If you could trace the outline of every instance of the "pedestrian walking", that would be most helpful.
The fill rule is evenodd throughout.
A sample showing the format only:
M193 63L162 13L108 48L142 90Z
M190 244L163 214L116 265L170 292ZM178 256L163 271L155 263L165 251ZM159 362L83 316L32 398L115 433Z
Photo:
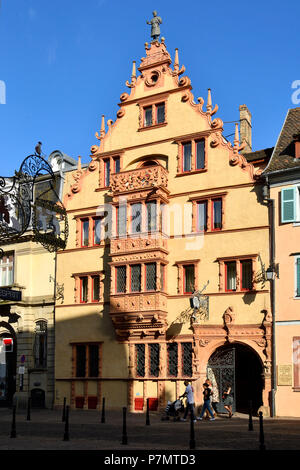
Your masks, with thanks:
M187 416L190 410L191 418L196 423L196 419L194 413L194 393L192 385L190 384L188 380L184 380L184 384L186 387L184 394L179 397L180 398L186 398L186 406L184 414L184 416L181 420L181 421L185 421L187 420Z
M213 411L211 407L210 398L211 394L211 390L209 387L207 382L206 381L203 385L203 404L200 416L196 419L201 420L203 419L203 416L206 410L208 410L209 414L211 415L210 419L211 421L215 420Z
M219 392L217 384L216 383L212 385L211 390L211 401L212 407L215 413L216 416L218 413L219 396Z
M226 389L223 392L222 398L223 400L224 407L228 412L229 416L227 417L231 418L233 415L232 408L233 402L233 398L231 394L231 386L227 385Z

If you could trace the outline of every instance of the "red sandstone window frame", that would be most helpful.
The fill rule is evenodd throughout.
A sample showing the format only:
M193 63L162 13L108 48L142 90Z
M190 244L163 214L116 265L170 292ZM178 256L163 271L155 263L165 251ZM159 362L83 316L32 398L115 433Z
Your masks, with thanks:
M143 131L155 128L162 127L167 125L167 101L168 95L164 94L158 97L152 97L146 100L143 100L143 102L139 103L139 126L138 131ZM152 121L151 125L145 125L145 110L150 108L151 106L152 112ZM158 108L159 105L164 105L164 122L157 122Z
M194 137L188 138L178 141L178 157L177 176L189 175L190 174L205 172L207 171L207 136L200 136L198 137ZM191 169L186 171L184 168L184 145L191 143L191 159L190 163ZM204 142L204 165L201 169L197 167L197 143Z
M80 303L88 303L89 292L89 280L88 276L81 276L80 279ZM87 289L86 296L86 300L83 299L83 281L86 281L87 284L86 289Z
M197 233L202 233L219 232L225 229L225 200L227 192L222 193L208 195L191 197L189 200L192 204L192 232ZM206 218L205 229L201 230L199 227L199 203L206 203ZM214 224L214 213L215 215L214 202L221 201L221 227L215 227Z
M142 292L143 288L142 283L142 267L141 263L135 263L129 265L129 278L130 282L129 285L129 289L131 293L138 293ZM139 279L140 286L139 290L132 290L132 266L139 266L140 268L140 281Z
M102 239L103 241L102 226L101 222L102 218L101 216L97 216L92 218L93 222L93 246L97 246L101 245ZM95 242L96 230L96 222L99 222L100 226L100 232L99 243L97 243Z
M156 292L157 290L157 262L147 262L145 263L144 264L144 291L147 292ZM148 277L147 276L147 266L149 266L150 265L155 265L155 289L148 289L147 286L147 281Z
M219 291L222 292L228 293L228 294L236 292L251 292L255 291L254 282L254 274L256 270L256 266L258 255L257 254L253 255L243 255L224 258L219 258L216 260L219 264ZM242 288L243 283L242 264L247 261L252 261L252 282L250 288ZM228 289L227 286L228 275L227 272L227 263L235 263L236 269L236 289Z
M91 302L94 303L99 303L100 301L101 295L100 291L101 281L100 275L96 274L97 275L92 275L91 278L92 282L90 283L92 284L91 288ZM98 292L98 299L96 299L94 298L95 290L95 279L97 278L99 283Z
M93 377L97 378L101 377L102 373L102 352L103 342L91 342L83 343L79 342L77 343L71 343L72 351L72 360L73 364L72 377L75 378L86 378ZM77 375L77 347L79 346L85 347L85 365L84 363L85 375L83 376ZM90 375L91 366L90 359L90 346L98 346L98 366L97 375Z
M125 294L127 291L127 287L126 289L127 283L127 274L128 276L127 270L127 266L126 264L122 264L122 265L115 266L115 293L118 294ZM125 290L123 291L119 291L117 290L118 280L118 268L122 268L120 267L125 267Z
M176 261L173 265L177 266L178 272L178 278L177 293L180 295L191 295L191 293L185 291L184 266L189 265L194 265L194 289L197 290L198 286L198 265L200 261L200 259L195 259L193 260Z
M89 222L89 218L87 217L80 219L81 223L81 235L80 244L82 248L85 248L89 246L89 230L90 232ZM83 243L84 239L84 224L86 223L88 224L87 227L88 227L87 232L88 230L87 239L87 244L85 244Z

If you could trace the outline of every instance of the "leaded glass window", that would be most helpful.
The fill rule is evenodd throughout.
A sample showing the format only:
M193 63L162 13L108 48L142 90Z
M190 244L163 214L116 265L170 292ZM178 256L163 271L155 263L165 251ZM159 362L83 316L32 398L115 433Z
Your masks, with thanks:
M141 265L139 264L137 265L131 265L130 269L131 275L131 291L133 292L137 292L141 291Z
M126 204L122 203L117 207L117 232L119 236L124 236L126 235L127 215L127 208Z
M168 375L173 376L177 376L178 374L178 344L176 343L169 343L167 347L168 367Z
M41 367L45 368L47 365L47 323L44 321L39 321L36 323L35 334L34 355L35 357L35 367Z
M148 263L144 266L146 266L146 290L156 290L156 263Z
M131 207L131 229L132 233L140 233L142 229L142 205L139 203L135 204L132 204Z
M157 222L157 208L156 201L152 201L147 203L146 204L146 208L147 224L147 228L148 232L152 232L156 231Z
M145 375L145 344L137 344L136 347L136 375L140 377L144 377Z
M105 182L104 180L105 187L109 187L110 183L110 159L106 159L108 160L104 160L104 168Z
M126 291L126 266L119 266L117 267L116 268L116 292L119 293L125 293Z
M182 372L184 376L188 376L191 377L192 375L192 343L183 343L181 344L182 350Z
M149 353L150 371L150 375L156 377L160 376L159 375L159 371L160 351L160 345L158 344L149 344Z

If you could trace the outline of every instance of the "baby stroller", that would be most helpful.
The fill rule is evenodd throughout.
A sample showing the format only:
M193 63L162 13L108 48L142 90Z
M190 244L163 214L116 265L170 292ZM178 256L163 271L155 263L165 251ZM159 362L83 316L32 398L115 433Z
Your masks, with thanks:
M169 420L172 416L174 421L179 421L180 419L180 413L184 411L184 407L182 399L178 399L173 402L169 401L168 400L164 413L162 417L162 420Z

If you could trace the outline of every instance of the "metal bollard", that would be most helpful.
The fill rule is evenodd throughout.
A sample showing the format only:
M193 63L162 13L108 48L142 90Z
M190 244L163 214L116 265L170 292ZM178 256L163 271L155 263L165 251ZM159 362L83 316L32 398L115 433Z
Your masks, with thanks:
M62 418L62 422L66 421L65 420L66 412L66 397L64 397L63 408Z
M149 408L149 398L147 398L147 404L146 419L146 425L150 425L150 421Z
M27 406L27 421L30 421L31 419L31 399L29 396Z
M259 412L259 421L260 425L259 440L260 444L258 449L263 451L267 449L266 448L264 442L264 438L263 421L263 416L262 412Z
M253 427L252 410L252 401L249 401L249 416L248 429L249 431L253 431Z
M101 423L105 423L105 398L103 398L102 403L102 408L101 419Z
M13 413L12 422L11 433L10 437L12 438L16 438L17 437L16 434L16 406L13 406Z
M191 449L195 449L196 445L195 440L194 423L194 419L192 414L191 412L190 425L190 437L189 448Z
M126 407L123 407L123 426L122 443L123 445L127 445L128 443L127 435L126 422L126 411L127 411Z
M64 434L63 441L69 441L69 406L66 406L66 410L65 423L65 429Z

